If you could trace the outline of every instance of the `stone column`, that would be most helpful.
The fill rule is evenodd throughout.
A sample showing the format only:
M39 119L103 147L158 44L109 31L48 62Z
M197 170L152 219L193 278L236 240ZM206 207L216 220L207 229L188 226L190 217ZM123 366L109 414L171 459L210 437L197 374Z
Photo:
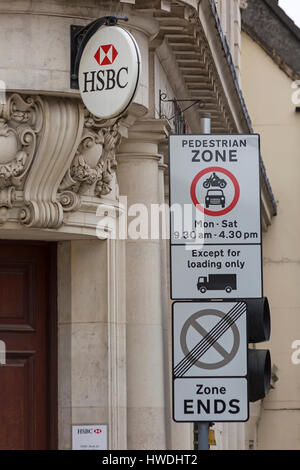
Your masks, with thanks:
M160 240L142 239L133 240L128 238L126 242L126 292L127 396L127 429L128 449L166 449L165 397L164 382L165 378L164 361L162 304L161 281L161 245ZM166 138L167 133L166 122L150 119L138 121L131 129L128 138L123 140L118 155L118 168L117 173L120 192L120 196L128 196L128 209L134 204L144 204L150 215L151 205L160 203L159 179L159 165L161 157L158 152L158 143ZM130 222L135 217L128 217L129 228ZM142 216L138 209L137 216Z
M95 424L108 426L108 448L112 450L121 450L127 448L126 421L126 369L124 287L123 274L124 268L122 242L111 240L88 239L59 242L58 247L58 432L59 449L66 450L72 448L72 424Z
M59 449L66 450L72 448L72 424L106 424L110 425L108 413L108 345L107 332L108 328L107 269L107 247L106 242L99 240L77 240L58 243L58 422L59 434L58 439Z
M172 400L171 363L172 353L170 349L171 330L169 322L171 309L169 307L169 287L168 264L169 240L165 237L169 235L168 188L166 192L165 179L165 173L167 169L167 161L168 145L166 143L160 146L161 158L159 162L159 203L161 206L161 229L160 233L161 237L160 243L161 257L161 267L160 271L161 285L162 318L163 322L164 366L165 405L166 433L166 445L167 449L172 449Z

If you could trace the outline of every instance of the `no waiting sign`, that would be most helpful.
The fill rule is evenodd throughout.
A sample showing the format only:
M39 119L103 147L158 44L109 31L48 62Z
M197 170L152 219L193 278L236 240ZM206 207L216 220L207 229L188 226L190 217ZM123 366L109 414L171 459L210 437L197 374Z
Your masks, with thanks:
M247 333L246 304L242 302L212 302L206 303L174 302L173 307L173 412L174 420L180 422L211 421L246 421L248 417L247 378Z
M262 297L260 180L259 163L259 136L255 134L249 135L173 135L169 137L171 233L171 299L246 298Z

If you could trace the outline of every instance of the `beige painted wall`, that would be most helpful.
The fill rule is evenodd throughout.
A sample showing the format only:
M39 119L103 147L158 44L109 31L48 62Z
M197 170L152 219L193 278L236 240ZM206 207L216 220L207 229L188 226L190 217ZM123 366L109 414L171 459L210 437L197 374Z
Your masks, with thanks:
M300 365L294 365L290 359L294 350L290 347L293 341L300 338L300 249L299 245L300 229L300 186L299 182L300 170L300 115L295 113L295 106L292 102L292 81L250 37L243 33L242 38L242 76L244 97L253 123L254 131L261 135L261 152L278 205L278 213L263 240L264 269L264 293L270 300L272 323L271 341L267 344L271 348L272 361L278 368L278 380L275 387L264 401L261 417L258 428L258 449L300 449Z

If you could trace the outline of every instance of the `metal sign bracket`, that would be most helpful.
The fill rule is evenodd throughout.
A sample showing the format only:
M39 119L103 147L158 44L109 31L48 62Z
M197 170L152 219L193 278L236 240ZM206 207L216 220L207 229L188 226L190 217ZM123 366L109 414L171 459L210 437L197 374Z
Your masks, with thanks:
M167 99L167 94L159 90L159 117L161 118L165 118L169 121L176 118L179 113L182 113L189 109L195 105L198 104L202 107L204 106L204 102L200 99L192 100L194 99ZM180 110L176 111L174 115L170 117L165 116L162 112L162 103L166 103L167 102L171 102L175 105L182 102L192 102L192 104L191 104L184 109L183 110L179 109Z

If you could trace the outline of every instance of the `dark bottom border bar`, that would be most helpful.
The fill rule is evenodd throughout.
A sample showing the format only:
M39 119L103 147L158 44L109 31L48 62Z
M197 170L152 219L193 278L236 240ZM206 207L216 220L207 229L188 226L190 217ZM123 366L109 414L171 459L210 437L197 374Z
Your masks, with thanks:
M214 464L220 457L220 464L224 466L224 459L229 458L228 462L232 462L232 458L237 459L241 456L243 461L246 456L247 461L260 456L261 452L271 457L274 451L259 451L258 453L254 451L218 451L214 450L204 451L174 451L138 450L136 451L132 450L130 451L0 451L0 456L9 458L9 464L20 461L23 465L27 457L31 464L37 461L44 462L47 458L47 462L54 460L75 462L77 467L83 464L85 469L87 464L92 463L106 466L117 465L125 466L127 468L134 468L147 465L195 465L202 464L207 460L213 459ZM300 452L298 451L287 451L290 452Z

